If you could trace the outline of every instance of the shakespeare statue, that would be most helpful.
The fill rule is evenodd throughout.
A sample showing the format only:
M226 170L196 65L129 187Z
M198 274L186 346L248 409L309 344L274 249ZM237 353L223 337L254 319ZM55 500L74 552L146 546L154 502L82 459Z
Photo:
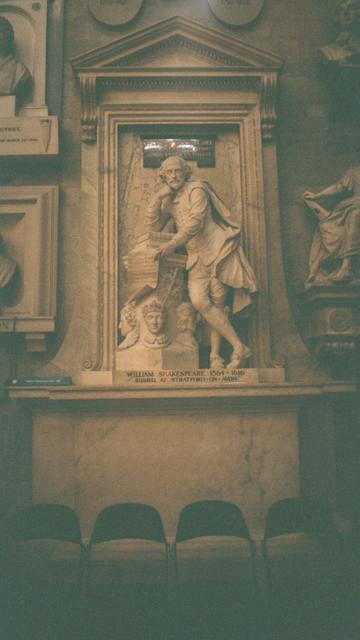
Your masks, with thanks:
M225 364L220 354L221 338L227 340L233 348L231 359L227 366L232 369L240 367L251 355L248 347L240 340L225 311L226 299L229 288L234 289L233 302L233 312L237 313L251 303L251 294L256 292L255 276L241 245L241 230L239 224L216 195L208 183L192 180L190 166L180 156L170 156L161 165L160 176L165 185L157 192L150 205L145 220L147 233L169 230L169 222L175 223L175 232L169 240L156 250L155 255L158 259L170 257L176 249L184 247L187 253L186 268L188 275L188 292L191 303L210 327L211 339L210 367L214 369L224 368Z
M305 192L303 196L307 205L313 210L318 219L318 227L313 239L310 255L307 285L316 284L319 277L321 282L321 270L328 268L328 281L335 283L350 283L356 276L357 264L360 259L360 165L349 168L340 180L333 185L317 193Z
M8 95L22 96L28 90L31 80L31 74L25 65L16 58L15 53L15 40L13 27L9 21L4 17L0 16L0 96Z
M334 22L339 32L335 41L326 46L322 47L320 51L329 62L333 62L341 65L345 64L360 64L360 0L341 0L336 9Z

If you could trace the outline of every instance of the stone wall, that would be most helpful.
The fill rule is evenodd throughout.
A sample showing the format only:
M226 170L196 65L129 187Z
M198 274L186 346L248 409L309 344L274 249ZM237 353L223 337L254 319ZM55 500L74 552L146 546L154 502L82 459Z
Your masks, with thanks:
M330 41L333 36L331 22L336 0L266 0L264 11L253 25L239 29L223 26L212 14L206 0L145 0L142 10L132 23L116 30L107 28L95 21L89 14L86 0L67 0L65 18L65 54L63 111L59 114L62 126L61 152L59 160L19 161L0 161L0 184L18 185L35 184L61 184L60 218L58 332L49 339L48 354L26 355L20 338L17 347L17 375L65 372L72 369L68 353L62 355L61 344L69 328L78 292L86 278L81 259L81 247L87 237L80 237L81 216L86 219L86 211L80 211L80 103L79 90L69 62L75 56L119 37L175 15L186 17L282 56L286 61L280 79L278 140L279 186L281 210L281 230L288 295L295 322L287 322L286 301L279 301L278 307L273 309L273 327L274 337L287 359L289 379L299 381L324 380L330 376L310 356L298 336L300 325L296 297L306 277L308 253L315 223L302 203L301 194L307 189L315 190L333 182L356 158L356 148L360 139L360 124L333 120L331 100L321 79L318 64L318 47ZM15 503L29 499L29 485L24 485L22 470L31 465L31 450L28 437L23 437L15 446L7 444L4 448L5 458L11 455L14 461L10 477ZM1 344L1 383L8 376L6 355L7 345L4 340ZM78 342L82 337L74 333L73 358L79 357ZM9 422L3 419L2 433L7 433ZM56 87L52 87L54 104L56 96ZM8 416L9 409L3 401L4 410ZM271 284L276 292L276 281ZM14 474L16 468L22 471Z

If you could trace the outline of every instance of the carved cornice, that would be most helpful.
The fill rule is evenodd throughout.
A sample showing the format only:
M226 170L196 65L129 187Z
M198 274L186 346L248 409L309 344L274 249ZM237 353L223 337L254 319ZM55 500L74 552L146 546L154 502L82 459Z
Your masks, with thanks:
M222 52L204 44L189 39L181 35L175 35L170 40L166 40L153 45L145 50L141 50L128 56L123 57L119 60L115 60L111 65L112 68L120 67L126 67L142 63L146 57L153 57L164 52L167 56L171 50L178 48L196 53L199 57L208 61L212 61L223 66L239 66L239 58Z
M82 107L81 116L82 135L81 136L82 141L86 143L95 143L97 139L98 106L97 101L97 80L96 76L91 76L85 75L80 77L81 107Z
M224 59L236 59L236 65L245 68L279 70L283 64L283 60L275 54L258 48L242 41L228 33L224 34L216 30L201 25L191 20L175 16L129 35L120 38L100 47L79 56L72 60L72 65L76 74L91 69L102 69L120 65L133 54L148 59L150 51L162 44L168 47L178 39L186 42L186 46L204 53L209 57Z
M246 91L250 90L259 94L263 139L268 142L274 139L276 121L277 73L246 74L242 72L237 76L230 77L225 75L194 77L190 75L184 77L164 75L155 76L141 75L132 76L100 74L96 75L85 74L80 76L81 97L82 111L81 115L82 135L82 141L86 143L95 143L97 139L98 109L98 88L102 90L165 90L177 89L181 90L190 89L213 89Z
M227 88L243 91L249 88L257 93L262 113L263 136L265 140L272 140L276 116L276 95L277 77L282 61L278 56L258 49L235 38L198 25L191 21L180 18L171 18L132 35L123 37L105 46L78 57L72 62L74 70L80 79L82 110L81 120L83 142L96 142L98 102L100 92L96 89L124 89L128 88L145 89L187 89ZM184 66L169 66L169 52L179 51L179 57L184 59ZM193 55L189 61L188 56L189 51Z

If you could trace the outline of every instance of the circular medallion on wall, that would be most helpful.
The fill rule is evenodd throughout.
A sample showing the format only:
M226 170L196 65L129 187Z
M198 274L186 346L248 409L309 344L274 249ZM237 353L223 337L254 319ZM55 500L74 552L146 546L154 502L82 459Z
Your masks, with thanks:
M339 310L335 310L330 314L329 319L329 324L331 329L335 332L345 332L351 329L352 325L352 315L351 310L347 309L341 309Z
M221 21L226 24L234 26L243 26L255 20L262 10L265 0L208 0L208 3L215 16Z
M93 16L100 22L108 26L121 26L131 21L139 12L143 4L143 0L88 0L88 7Z

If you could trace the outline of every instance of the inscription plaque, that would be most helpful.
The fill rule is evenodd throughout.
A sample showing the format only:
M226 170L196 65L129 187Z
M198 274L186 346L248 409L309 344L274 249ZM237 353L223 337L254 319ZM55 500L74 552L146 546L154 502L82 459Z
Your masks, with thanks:
M262 10L264 4L264 0L208 0L208 3L215 16L221 21L226 24L237 26L243 26L255 20Z
M59 151L58 138L58 122L57 117L53 116L41 118L30 117L0 118L0 156L42 156L40 155L53 156L58 155Z
M146 386L150 385L165 386L187 386L191 387L197 385L208 387L214 387L231 385L256 384L259 382L258 373L258 369L232 369L214 370L206 369L184 370L160 370L148 369L150 370L128 371L116 371L115 383L122 386Z
M142 6L144 0L88 0L88 7L93 16L100 22L109 26L119 26L127 23L136 17Z

